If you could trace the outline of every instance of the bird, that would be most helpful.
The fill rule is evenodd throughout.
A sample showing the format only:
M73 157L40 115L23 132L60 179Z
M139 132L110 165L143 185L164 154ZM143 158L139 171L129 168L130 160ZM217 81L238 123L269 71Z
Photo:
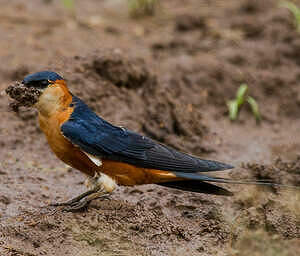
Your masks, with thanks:
M128 186L148 184L156 184L161 186L193 192L227 196L234 194L230 191L214 183L244 183L229 179L210 176L208 172L225 170L235 168L231 165L216 161L203 159L174 149L145 136L125 128L114 125L103 119L88 107L82 100L71 93L64 78L53 71L40 71L26 76L21 83L24 87L37 89L40 93L38 100L32 107L37 109L40 128L45 135L50 147L57 157L68 165L82 172L88 176L86 181L87 191L65 202L57 202L51 205L56 206L64 206L65 211L74 211L83 209L93 200L97 198L104 198L111 194L118 186Z

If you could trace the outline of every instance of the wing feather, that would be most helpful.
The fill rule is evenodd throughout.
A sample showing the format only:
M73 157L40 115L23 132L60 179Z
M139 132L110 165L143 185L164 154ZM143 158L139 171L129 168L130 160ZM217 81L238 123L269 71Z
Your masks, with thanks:
M70 119L61 126L62 134L74 144L78 146L84 151L92 155L123 162L145 168L182 172L201 172L223 170L233 168L232 166L215 161L205 160L183 153L179 152L164 145L156 142L149 138L138 134L132 131L112 125L98 116L88 108L88 106L79 99L73 96L73 103L75 107Z

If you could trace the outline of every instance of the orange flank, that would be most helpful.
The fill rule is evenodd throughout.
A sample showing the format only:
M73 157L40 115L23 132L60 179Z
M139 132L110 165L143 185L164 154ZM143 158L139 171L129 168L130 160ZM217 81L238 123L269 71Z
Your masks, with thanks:
M102 161L103 165L99 168L101 172L102 172L114 179L118 183L116 184L131 186L129 185L151 184L160 183L178 180L182 180L182 178L177 178L173 173L166 171L151 169L140 168L132 165L120 162L112 161L103 159Z

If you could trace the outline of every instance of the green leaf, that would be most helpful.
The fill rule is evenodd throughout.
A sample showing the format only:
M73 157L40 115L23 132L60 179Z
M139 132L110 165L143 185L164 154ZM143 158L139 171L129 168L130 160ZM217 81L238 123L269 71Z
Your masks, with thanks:
M248 96L247 99L247 101L251 108L251 110L256 119L257 122L260 122L261 120L261 116L260 114L258 105L254 98L253 98L250 96Z
M248 88L247 84L242 84L239 88L237 92L236 102L237 101L238 108L243 104L245 100L245 96L248 89Z
M297 7L294 3L286 1L282 1L281 3L280 1L280 6L284 8L287 8L293 15L295 20L296 26L298 31L300 32L300 11L299 7Z
M229 112L229 116L230 120L235 121L237 119L239 108L236 100L232 100L230 101L229 101L227 105L228 105Z

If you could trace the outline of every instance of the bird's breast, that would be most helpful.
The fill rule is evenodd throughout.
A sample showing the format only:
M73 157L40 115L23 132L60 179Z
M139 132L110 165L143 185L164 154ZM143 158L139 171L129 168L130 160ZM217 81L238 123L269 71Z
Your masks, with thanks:
M67 139L63 135L61 131L61 125L69 119L72 112L72 108L67 108L63 111L57 112L50 116L45 116L40 113L39 118L40 127L46 136L49 146L59 159L72 167L81 171L85 173L90 176L93 176L95 172L95 165L80 149L80 148L74 145Z

